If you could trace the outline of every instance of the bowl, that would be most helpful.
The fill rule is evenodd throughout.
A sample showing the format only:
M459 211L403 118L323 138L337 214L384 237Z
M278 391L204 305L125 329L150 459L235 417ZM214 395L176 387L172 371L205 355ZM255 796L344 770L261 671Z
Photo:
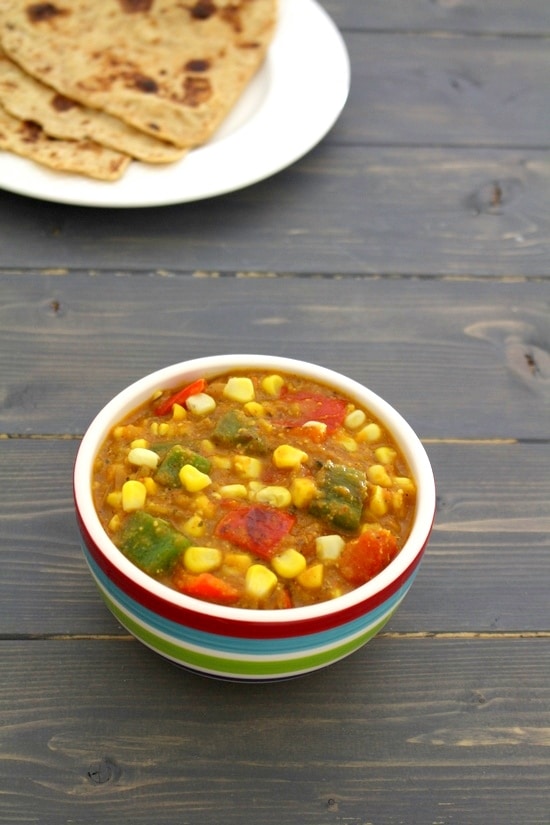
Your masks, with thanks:
M381 630L400 604L413 583L431 532L435 511L435 482L428 457L416 433L391 405L355 380L315 364L283 357L249 354L208 356L172 365L147 375L120 392L96 416L83 436L74 465L74 501L84 557L103 600L119 622L139 641L173 663L193 671L216 678L243 681L271 681L287 679L323 668L358 650ZM92 472L95 458L111 428L160 389L172 389L198 378L247 369L282 371L327 384L362 406L368 408L389 431L406 458L418 491L412 529L400 552L383 571L351 592L321 603L278 610L247 609L204 602L178 592L148 576L127 559L108 537L96 513L92 493Z

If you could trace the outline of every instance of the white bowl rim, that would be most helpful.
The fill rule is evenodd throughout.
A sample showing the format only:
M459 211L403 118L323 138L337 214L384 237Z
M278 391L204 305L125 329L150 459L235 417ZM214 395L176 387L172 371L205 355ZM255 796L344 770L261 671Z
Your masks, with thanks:
M310 362L282 356L238 353L207 356L174 363L146 375L129 385L112 398L97 414L86 430L76 456L73 475L75 504L80 517L90 537L106 559L127 578L159 598L171 604L208 617L246 624L284 624L319 619L353 608L384 590L402 576L415 561L427 543L432 528L435 511L435 482L429 458L418 436L397 410L374 392L355 380L326 367ZM417 484L416 514L411 533L397 557L380 573L368 582L337 598L312 605L276 610L264 610L218 605L186 596L155 580L128 560L110 539L102 526L94 506L91 483L94 459L112 427L153 395L159 389L171 389L201 377L208 377L245 369L279 371L311 379L328 385L372 411L387 427L403 452Z

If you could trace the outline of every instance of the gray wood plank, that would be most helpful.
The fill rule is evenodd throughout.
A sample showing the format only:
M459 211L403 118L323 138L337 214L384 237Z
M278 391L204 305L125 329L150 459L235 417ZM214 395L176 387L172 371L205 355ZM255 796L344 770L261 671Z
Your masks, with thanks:
M550 283L533 281L508 282L333 278L215 278L163 277L158 274L118 277L109 272L98 276L75 272L66 277L18 275L0 277L0 434L81 434L93 416L118 390L152 370L188 358L217 353L261 351L309 360L339 370L364 383L396 406L423 438L548 438L548 401L550 397Z
M242 821L296 825L387 823L412 825L498 822L502 825L545 825L548 821L550 690L547 676L550 659L549 640L508 640L504 657L502 640L377 639L358 654L322 672L283 685L233 685L204 680L173 668L133 642L2 642L3 677L0 692L0 717L3 721L0 822L61 822L154 825L241 825Z
M333 18L338 25L345 29L384 30L415 32L426 30L452 32L535 35L543 37L550 32L550 9L546 0L526 0L519 5L516 0L428 0L409 0L405 3L400 0L385 0L381 2L363 2L356 0L320 0L320 3Z
M429 443L427 447L435 472L438 494L438 508L434 529L425 557L412 589L386 629L391 633L550 631L548 612L548 582L550 578L550 515L547 503L550 498L550 444L462 443ZM0 506L0 636L35 635L126 635L103 606L81 554L72 503L72 466L79 440L15 439L0 442L3 489Z
M91 210L43 203L0 192L0 216L1 268L18 273L29 269L63 271L72 269L130 271L284 272L311 274L442 276L547 276L550 256L550 163L547 152L530 150L495 150L338 146L325 143L296 165L271 179L241 192L205 202L155 209L133 210Z
M351 32L346 35L353 71L350 97L341 119L331 136L331 140L366 144L444 146L547 147L550 128L550 52L545 38L444 36L396 34L392 32L375 34Z

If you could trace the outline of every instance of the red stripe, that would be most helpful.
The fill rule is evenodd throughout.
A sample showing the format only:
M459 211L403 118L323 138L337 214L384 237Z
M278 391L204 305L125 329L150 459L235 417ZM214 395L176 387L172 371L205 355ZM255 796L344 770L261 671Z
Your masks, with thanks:
M317 618L294 620L292 624L248 621L244 622L240 621L209 616L172 603L152 593L139 585L124 574L101 553L86 528L77 510L77 519L81 533L87 548L95 562L109 579L123 592L147 609L173 622L204 632L220 635L254 639L285 638L322 632L347 623L378 607L400 589L419 565L428 541L428 536L421 550L407 569L394 581L384 589L363 602L335 613Z

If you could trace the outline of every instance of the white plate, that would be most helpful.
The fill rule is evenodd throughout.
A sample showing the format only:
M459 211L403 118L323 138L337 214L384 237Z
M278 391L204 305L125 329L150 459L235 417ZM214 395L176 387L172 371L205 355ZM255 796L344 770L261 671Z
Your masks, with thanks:
M322 139L336 121L347 99L350 82L349 58L343 39L330 17L314 0L280 0L279 24L265 62L226 121L210 142L194 150L178 163L161 166L132 163L122 179L113 183L95 181L76 175L52 171L6 152L0 153L0 187L19 194L61 203L103 207L149 207L200 200L239 189L269 177L302 157Z

